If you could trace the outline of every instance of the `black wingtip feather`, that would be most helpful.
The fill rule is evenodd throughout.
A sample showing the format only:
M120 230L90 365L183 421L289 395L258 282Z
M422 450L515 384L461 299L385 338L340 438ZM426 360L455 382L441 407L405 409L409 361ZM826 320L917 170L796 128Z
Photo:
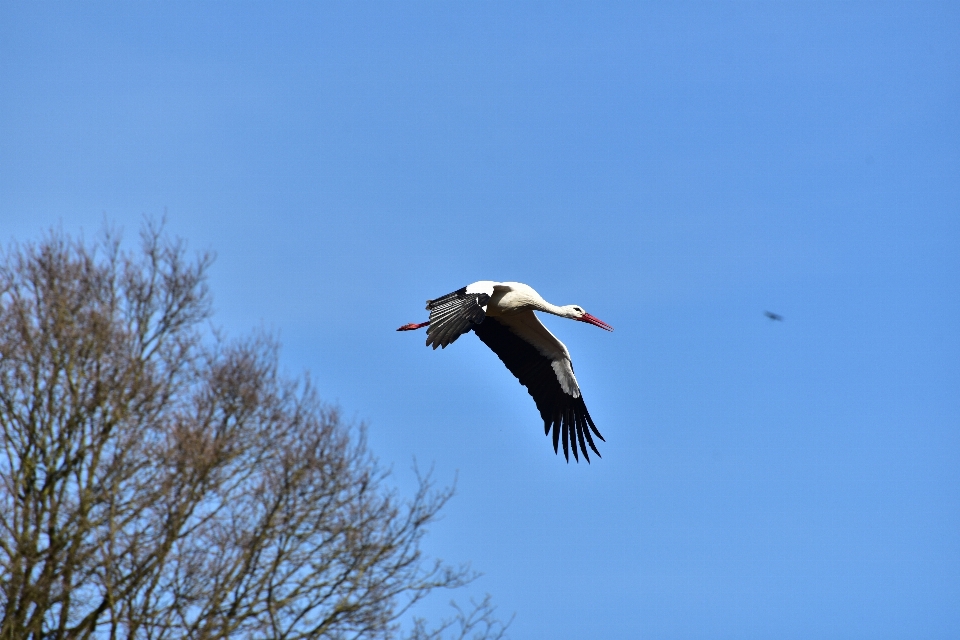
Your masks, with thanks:
M599 452L592 439L589 429L584 429L584 434L588 443L590 447L593 451L598 457L602 457Z
M583 453L585 459L588 464L590 463L589 456L584 441L584 430L585 426L582 419L577 419L577 435L579 442L579 446Z
M572 416L568 413L567 419L569 420L568 435L573 455L576 462L579 463L578 450L576 440L576 420L570 420Z
M583 453L586 461L590 462L588 449L602 458L591 436L591 430L601 441L605 441L590 417L582 396L574 397L564 392L551 365L551 360L543 356L531 345L515 334L495 317L490 317L482 324L474 325L473 330L486 345L493 350L534 399L544 422L544 432L546 436L551 435L555 454L559 454L559 446L562 438L565 459L569 462L569 452L573 449L575 461L579 462L579 453Z

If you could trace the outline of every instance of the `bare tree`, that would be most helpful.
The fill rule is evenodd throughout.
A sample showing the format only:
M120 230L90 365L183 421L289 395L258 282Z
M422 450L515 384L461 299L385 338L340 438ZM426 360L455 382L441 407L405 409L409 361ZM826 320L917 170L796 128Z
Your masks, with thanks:
M474 608L469 611L465 611L454 601L450 603L456 612L454 617L444 621L436 628L430 629L426 620L419 618L415 619L413 628L407 640L500 640L505 637L507 629L513 618L506 623L497 618L495 614L496 607L492 605L491 598L488 594L481 602L470 601Z
M383 638L395 636L399 617L436 587L458 587L471 580L470 570L427 561L419 550L422 536L452 493L434 490L427 474L412 499L401 500L383 483L386 475L366 448L362 429L353 429L320 401L308 381L297 383L277 374L277 345L261 334L232 343L204 329L212 307L205 283L210 255L188 261L182 242L168 240L156 225L145 225L140 255L123 251L113 233L90 245L53 231L39 243L12 247L0 257L0 626L0 640L63 638ZM503 634L487 599L468 613L458 613L462 637L489 637ZM413 637L442 637L452 622L431 633L417 621Z

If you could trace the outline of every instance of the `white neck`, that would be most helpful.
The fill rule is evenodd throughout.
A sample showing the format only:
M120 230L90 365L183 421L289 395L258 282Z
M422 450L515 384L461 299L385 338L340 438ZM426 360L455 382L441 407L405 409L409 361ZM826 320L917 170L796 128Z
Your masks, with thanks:
M576 318L576 313L571 308L554 305L546 301L542 297L538 297L534 304L534 308L541 311L566 318Z

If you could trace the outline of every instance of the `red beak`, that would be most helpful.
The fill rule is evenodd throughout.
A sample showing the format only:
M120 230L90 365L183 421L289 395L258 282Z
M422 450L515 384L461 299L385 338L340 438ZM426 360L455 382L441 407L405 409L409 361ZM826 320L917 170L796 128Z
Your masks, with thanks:
M577 320L591 324L599 327L605 330L610 331L614 331L613 327L609 325L601 320L585 312L580 318L577 318Z

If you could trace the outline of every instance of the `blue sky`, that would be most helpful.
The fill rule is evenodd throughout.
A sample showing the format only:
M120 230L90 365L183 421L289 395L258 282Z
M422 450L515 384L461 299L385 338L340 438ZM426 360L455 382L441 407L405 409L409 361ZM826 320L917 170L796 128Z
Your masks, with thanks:
M957 638L960 625L960 5L916 3L59 3L3 2L0 6L0 241L36 239L53 225L92 237L105 218L122 226L132 246L143 214L168 217L168 230L219 256L210 276L219 325L235 336L263 326L280 335L284 368L293 376L309 371L324 396L369 426L370 444L406 492L413 457L447 483L458 475L458 494L424 544L429 553L455 563L469 561L485 575L457 599L491 593L518 638ZM577 304L616 327L614 334L549 316L544 321L570 348L588 407L607 441L600 461L576 465L554 455L533 403L493 354L471 335L442 352L424 349L422 336L394 332L401 323L424 320L423 301L481 279L523 281L557 304ZM420 610L433 618L445 610L443 593ZM764 309L783 314L783 323L766 320Z

